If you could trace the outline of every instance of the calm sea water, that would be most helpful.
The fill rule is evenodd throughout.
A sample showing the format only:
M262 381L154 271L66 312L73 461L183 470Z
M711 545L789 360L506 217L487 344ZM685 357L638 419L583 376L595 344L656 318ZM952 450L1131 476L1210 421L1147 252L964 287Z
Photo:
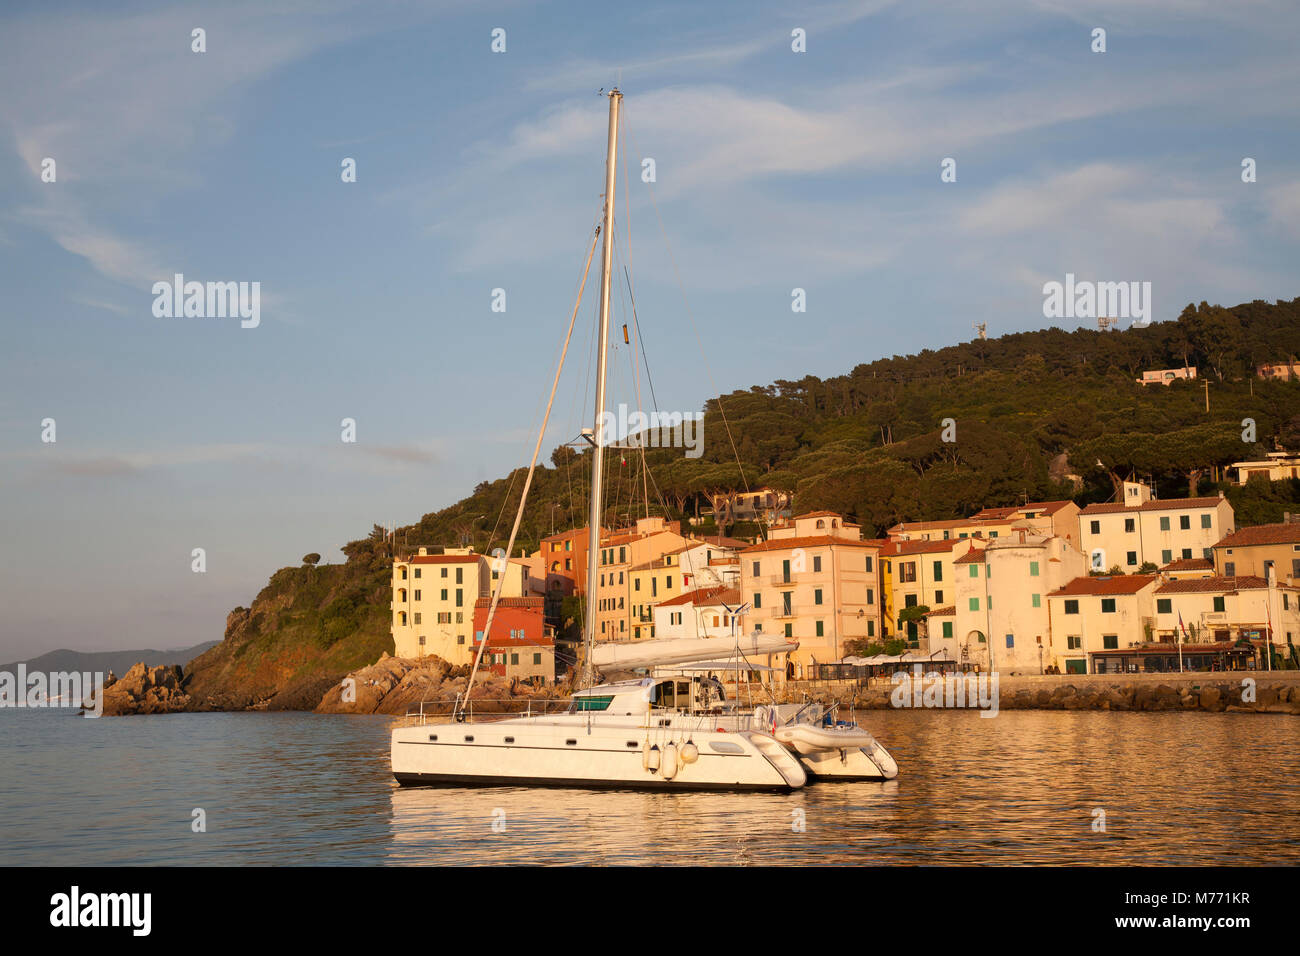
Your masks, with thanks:
M1009 711L992 720L967 712L872 712L864 721L900 761L900 779L884 784L818 784L789 795L604 792L573 790L396 788L387 769L389 719L280 713L204 714L86 720L63 711L4 710L0 723L0 864L637 864L1236 864L1300 862L1300 721L1284 716ZM193 809L205 811L207 832L192 832ZM1093 832L1096 807L1105 812L1106 833ZM504 819L505 832L493 832L493 819Z

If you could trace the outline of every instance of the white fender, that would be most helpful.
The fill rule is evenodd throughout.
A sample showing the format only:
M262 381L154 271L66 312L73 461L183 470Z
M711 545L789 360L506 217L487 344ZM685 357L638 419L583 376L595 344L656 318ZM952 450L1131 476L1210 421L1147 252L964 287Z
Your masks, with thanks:
M671 780L675 776L678 770L678 754L676 746L670 742L662 751L661 773L664 780Z
M657 745L652 745L648 752L646 769L653 773L659 770L661 763L661 753Z
M682 763L686 765L695 763L699 757L699 751L697 746L689 739L681 748L680 757Z

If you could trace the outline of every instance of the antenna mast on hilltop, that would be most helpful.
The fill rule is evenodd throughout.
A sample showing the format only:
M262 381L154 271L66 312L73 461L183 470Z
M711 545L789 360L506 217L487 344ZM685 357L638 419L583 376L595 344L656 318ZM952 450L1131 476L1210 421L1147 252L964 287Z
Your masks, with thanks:
M977 331L979 340L987 340L987 323L975 323L971 326Z
M1117 326L1119 319L1107 317L1099 317L1097 320L1099 330L1104 332L1113 326Z

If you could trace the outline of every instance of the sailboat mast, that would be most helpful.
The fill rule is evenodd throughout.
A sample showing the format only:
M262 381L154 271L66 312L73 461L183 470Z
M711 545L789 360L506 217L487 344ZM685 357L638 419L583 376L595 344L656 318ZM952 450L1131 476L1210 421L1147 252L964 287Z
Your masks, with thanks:
M618 133L618 121L622 93L615 89L609 92L609 121L603 229L603 237L595 407L590 505L585 650L582 678L583 687L590 684L593 672L591 659L597 622L598 597L597 592L601 521L603 510L603 449L606 439L602 428L606 398L606 373L609 339L609 318Z

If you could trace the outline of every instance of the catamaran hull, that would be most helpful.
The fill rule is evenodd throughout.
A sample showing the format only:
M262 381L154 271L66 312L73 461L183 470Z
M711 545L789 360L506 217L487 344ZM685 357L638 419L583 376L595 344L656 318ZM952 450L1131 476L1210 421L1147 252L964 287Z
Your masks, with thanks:
M895 779L898 775L898 767L892 756L876 743L873 747L848 748L841 750L827 750L797 755L798 759L810 777L815 781L883 781Z
M572 725L507 720L476 724L432 724L394 729L392 736L392 772L400 785L489 786L535 786L616 789L685 790L795 790L807 783L807 775L801 763L774 739L763 734L708 731L666 733L660 728L587 726L580 718ZM680 748L688 738L698 750L698 758L690 764L680 759ZM645 745L654 745L656 770L646 768Z

